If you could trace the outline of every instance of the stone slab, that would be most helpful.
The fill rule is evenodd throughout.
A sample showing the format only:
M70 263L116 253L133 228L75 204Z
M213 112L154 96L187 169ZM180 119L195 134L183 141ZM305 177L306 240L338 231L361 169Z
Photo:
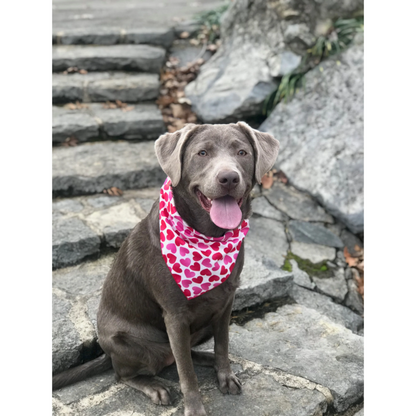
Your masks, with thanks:
M66 266L77 263L85 257L99 252L101 241L98 234L89 227L79 218L53 218L53 227L52 238L53 242L52 249L52 264L53 268L57 268Z
M331 298L304 288L296 284L290 289L290 295L297 303L307 307L313 309L326 316L334 322L344 326L352 331L357 335L363 326L363 318L346 307L333 302Z
M155 27L151 28L139 27L127 29L119 29L114 27L94 28L69 28L63 31L55 32L54 44L71 45L103 45L126 44L145 44L164 47L166 49L170 47L174 39L174 30L171 28L159 28Z
M84 31L91 34L121 31L126 34L139 28L144 31L156 33L165 31L190 21L198 13L205 10L211 10L223 5L224 1L196 2L190 2L186 0L170 0L166 2L161 2L137 0L119 0L115 2L103 2L99 0L74 1L68 0L53 0L53 33L71 33Z
M159 165L154 150L154 142L129 143L125 142L101 142L99 143L88 143L68 148L54 148L52 153L53 173L53 192L55 196L61 195L72 196L85 194L100 193L105 189L115 186L123 190L153 187L161 187L166 177Z
M80 102L102 102L119 100L123 102L137 102L157 99L159 88L159 78L157 74L148 74L144 73L132 74L124 72L93 72L82 75L78 73L72 74L53 74L52 83L53 103Z
M53 242L53 249L59 256L59 260L54 261L55 268L77 263L86 257L99 251L104 245L109 247L118 248L131 231L148 213L152 204L158 198L159 188L149 188L142 190L133 190L124 192L122 197L114 197L107 195L100 195L77 197L69 199L59 199L54 201L52 205L54 237ZM91 235L96 240L91 241Z
M313 289L315 288L316 284L312 281L307 273L299 268L297 263L296 260L292 259L289 261L292 267L292 272L294 276L294 283L305 288L314 290Z
M332 217L307 194L302 192L291 186L285 185L279 182L275 182L270 190L263 190L263 194L269 201L275 207L286 214L292 219L304 221L312 221L328 223L333 223L334 221Z
M86 108L74 109L70 109L66 107L53 106L53 142L57 143L62 142L68 137L74 136L81 142L97 138L102 140L111 139L143 140L156 139L165 131L165 127L161 113L155 104L146 103L134 104L126 111L120 108L112 109L105 108L104 104L94 103L85 104Z
M357 40L345 51L324 61L305 75L305 88L300 90L288 103L280 102L259 129L271 133L281 141L281 151L275 167L284 171L291 183L298 188L308 192L318 200L334 216L344 223L354 233L362 232L364 225L364 163L364 136L363 132L364 112L363 101L364 89L364 50L362 37L356 36Z
M219 416L250 416L254 414L268 415L277 414L284 416L312 416L321 415L326 411L328 406L324 395L315 389L306 387L300 388L292 388L287 386L280 375L263 369L259 367L254 371L242 371L241 366L237 365L240 369L234 370L243 384L243 394L234 396L230 395L224 395L218 390L215 372L211 369L195 366L204 406L208 416L214 415ZM165 380L166 370L160 375L164 384L168 385L174 400L172 406L165 407L152 404L150 400L141 393L128 386L114 381L114 376L111 371L57 391L53 393L54 415L74 414L85 415L108 415L117 416L128 415L132 416L177 415L183 414L183 397L179 392L179 386L177 378L173 381ZM286 379L290 379L290 375L286 375Z
M58 373L80 362L80 353L79 348L81 343L79 335L69 317L69 313L71 309L71 303L63 296L58 296L53 293L52 302L52 311L53 315L52 326L52 369L54 373Z
M73 134L79 141L87 141L87 140L99 137L99 125L94 116L84 111L74 111L59 107L53 106L52 136L54 142L62 142Z
M328 229L323 226L319 224L302 221L292 220L294 221L290 221L288 225L289 233L293 241L296 241L311 244L318 244L330 247L343 248L344 245L342 240Z
M344 273L344 269L336 269L334 273L333 277L323 278L315 276L312 276L312 278L317 287L318 291L333 298L336 301L340 303L344 301L345 297L348 292L347 283L345 279Z
M352 279L347 280L348 293L345 299L345 305L357 313L361 315L363 315L364 311L364 304L362 296L358 293L357 286L356 282Z
M75 67L89 71L101 71L124 70L157 73L161 70L165 57L165 50L157 46L141 45L111 45L107 46L89 45L85 46L77 45L55 45L52 50L53 68L54 72L64 71L70 67Z
M252 201L252 211L254 215L261 216L267 218L273 219L279 221L285 221L288 217L271 205L267 199L263 196L259 196Z
M309 260L313 263L319 263L326 260L333 261L336 256L336 249L331 247L324 246L316 244L308 244L295 241L291 243L291 251L296 255L303 259Z
M334 399L334 408L339 412L343 411L363 397L364 384L363 363L363 338L353 333L341 325L335 323L323 315L314 310L301 305L284 305L274 313L267 313L263 319L253 319L241 327L234 324L230 326L230 350L236 355L245 359L273 368L277 368L294 375L302 377L329 388Z
M271 219L265 218L254 218L250 218L250 230L245 240L245 246L247 250L251 250L258 253L264 263L270 268L278 268L284 264L285 257L289 248L289 244L286 237L285 228L283 224Z

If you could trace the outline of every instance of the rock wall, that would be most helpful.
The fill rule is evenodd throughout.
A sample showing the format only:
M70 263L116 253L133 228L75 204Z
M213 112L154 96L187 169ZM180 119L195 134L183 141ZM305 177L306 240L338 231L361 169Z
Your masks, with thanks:
M306 75L305 89L298 92L291 101L286 104L282 102L278 104L266 121L260 126L260 130L273 134L280 142L281 146L276 168L282 169L294 186L309 193L320 201L330 213L346 224L353 233L362 232L364 224L363 177L364 173L363 158L364 147L363 138L363 85L364 55L363 38L356 38L353 45L343 53L325 61Z
M258 116L261 112L261 103L276 87L275 77L284 75L297 67L305 51L314 44L316 37L325 32L332 19L351 16L356 12L363 9L363 0L314 0L235 0L223 17L221 28L222 45L214 57L201 68L200 74L196 80L188 85L185 91L187 96L192 102L194 111L206 123L237 121L243 118Z

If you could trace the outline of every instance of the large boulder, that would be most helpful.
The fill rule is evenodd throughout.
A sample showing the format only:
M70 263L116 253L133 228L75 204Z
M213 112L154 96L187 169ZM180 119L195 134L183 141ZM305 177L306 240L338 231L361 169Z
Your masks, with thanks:
M306 191L313 196L334 216L344 223L354 233L362 232L364 224L363 183L363 83L364 51L362 39L355 41L351 47L341 54L323 62L317 67L306 74L305 88L296 93L293 99L286 104L282 102L278 104L266 121L260 126L260 130L273 134L280 142L281 146L279 156L275 167L284 171L292 185L301 190Z
M185 91L188 98L192 101L193 109L205 123L228 122L259 115L261 111L261 103L276 87L275 78L286 74L298 66L304 53L314 44L317 35L328 28L328 20L340 17L349 17L363 8L363 0L345 0L341 1L327 0L241 0L234 1L222 19L221 30L222 45L214 56L203 66L197 79L188 85Z

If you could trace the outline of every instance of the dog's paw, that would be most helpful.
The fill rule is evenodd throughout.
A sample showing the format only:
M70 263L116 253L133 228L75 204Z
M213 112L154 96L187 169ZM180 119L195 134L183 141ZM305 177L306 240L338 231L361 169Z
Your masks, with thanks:
M172 404L169 390L164 386L160 384L156 383L152 383L151 385L147 386L144 392L151 400L154 403L158 405L170 405Z
M197 397L185 397L185 406L184 415L187 416L206 416L206 412L202 403L201 399L199 395L195 396Z
M219 387L220 391L224 394L240 394L242 389L242 385L240 381L234 373L230 370L219 370L217 373L219 383Z

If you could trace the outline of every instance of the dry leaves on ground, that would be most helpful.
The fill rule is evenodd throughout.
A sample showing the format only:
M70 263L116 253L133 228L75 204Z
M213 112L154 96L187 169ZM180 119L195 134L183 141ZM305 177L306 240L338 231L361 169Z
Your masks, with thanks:
M64 142L60 145L63 147L70 147L77 146L79 141L78 140L74 135L72 135L64 140Z
M286 176L283 171L277 171L276 169L272 169L263 176L262 181L262 185L263 189L270 189L273 185L274 181L276 181L280 182L284 184L287 184L288 180Z
M109 195L110 196L121 196L123 195L123 191L120 189L116 187L110 187L112 188L107 188L102 191L104 193Z
M76 73L83 74L83 75L88 73L88 71L84 69L80 69L77 67L69 67L68 69L62 72L62 73L66 75L72 73Z
M104 103L103 104L103 108L108 109L120 109L123 111L130 111L134 109L134 106L130 105L119 100L115 100L115 102L108 101Z
M354 248L354 253L350 254L347 247L344 248L344 253L345 259L348 265L352 269L353 273L353 277L357 284L358 291L364 299L364 249L359 247L357 244Z
M81 103L78 101L74 102L76 103L68 103L63 106L63 107L68 109L71 110L76 110L89 108L87 104Z
M191 109L191 101L185 97L184 90L187 84L195 79L204 60L200 58L184 67L178 67L179 60L174 57L170 57L163 70L161 76L161 85L160 94L156 102L161 110L163 118L169 132L174 132L182 128L188 123L198 123L197 117Z

